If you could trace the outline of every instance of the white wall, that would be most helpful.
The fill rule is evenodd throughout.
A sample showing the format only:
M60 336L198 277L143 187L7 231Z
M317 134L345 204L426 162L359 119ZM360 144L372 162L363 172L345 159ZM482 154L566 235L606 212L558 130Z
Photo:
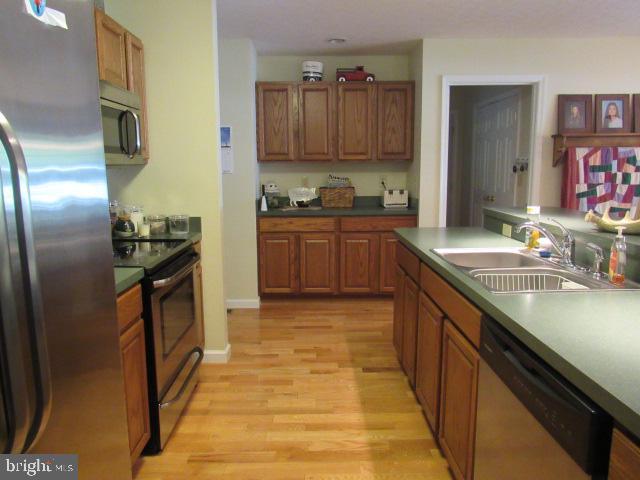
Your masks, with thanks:
M225 270L224 275L226 302L228 307L257 306L259 301L258 296L256 221L257 165L256 157L255 106L256 53L251 39L221 39L219 43L220 71L220 109L221 125L232 126L232 141L234 153L234 169L232 174L222 174L224 207L223 218L224 231L223 244Z
M556 133L557 94L620 93L632 93L638 91L638 79L640 75L640 65L629 53L640 50L640 37L621 38L539 39L423 39L423 54L422 103L420 197L420 226L434 226L438 224L440 160L441 89L443 75L545 75L545 89L542 93L544 108L540 129L533 141L542 147L542 159L539 197L541 205L558 206L560 202L561 168L552 168L552 134Z
M412 166L409 162L346 163L304 162L284 163L275 162L259 165L259 178L261 183L275 180L284 196L287 189L302 185L303 177L307 178L309 186L326 186L328 173L351 177L356 189L356 195L379 195L382 189L380 182L381 175L385 176L389 188L407 188L408 180L407 173ZM408 55L365 55L363 56L259 56L257 62L257 81L301 81L301 65L304 60L316 60L324 63L324 80L335 80L335 70L339 67L353 67L357 65L364 65L366 70L375 74L378 81L411 80ZM412 197L417 197L417 180L410 191Z
M219 157L218 72L216 3L209 0L193 0L176 7L174 2L115 0L105 0L106 12L144 41L145 51L146 88L149 120L150 161L145 167L125 167L108 169L109 196L126 203L141 203L147 213L184 213L202 217L205 333L207 350L224 350L228 347L226 314L223 291L222 220L222 199Z
M422 141L421 137L422 127L422 113L423 105L422 98L423 56L423 52L422 41L418 45L414 50L409 57L410 63L410 79L415 82L414 101L414 158L408 170L407 187L412 197L419 198L419 191L421 164Z

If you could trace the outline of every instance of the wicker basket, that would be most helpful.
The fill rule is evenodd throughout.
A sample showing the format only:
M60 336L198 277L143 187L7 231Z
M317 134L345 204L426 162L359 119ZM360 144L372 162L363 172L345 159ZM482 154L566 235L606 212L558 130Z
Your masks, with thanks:
M352 187L321 187L320 190L321 203L323 208L352 208L353 206L355 194L355 187L351 186Z

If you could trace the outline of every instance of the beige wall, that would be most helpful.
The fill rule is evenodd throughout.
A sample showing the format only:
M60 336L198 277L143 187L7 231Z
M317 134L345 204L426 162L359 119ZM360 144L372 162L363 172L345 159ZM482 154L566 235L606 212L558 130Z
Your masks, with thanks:
M356 187L356 195L379 195L382 189L379 176L384 175L387 179L389 188L407 188L409 164L404 162L356 163L342 164L318 162L309 162L285 164L275 162L259 165L259 176L261 184L272 180L279 184L282 194L286 195L287 189L302 185L303 176L307 178L309 186L325 186L329 173L350 177ZM301 81L301 65L304 60L316 60L324 63L324 80L335 80L335 70L339 67L353 67L357 65L364 65L366 70L375 74L377 80L411 80L408 55L366 55L362 56L259 56L257 62L257 81ZM412 197L417 196L417 182L410 193Z
M440 159L441 90L443 75L545 75L545 83L542 97L544 110L540 122L541 127L533 141L541 147L542 157L539 198L542 205L557 206L560 200L561 169L552 167L552 134L556 132L557 95L572 93L631 93L638 90L638 79L640 75L640 63L630 60L629 53L640 49L640 37L623 38L563 39L423 39L422 111L421 144L422 152L420 182L420 226L435 226L438 222Z
M234 153L234 173L222 175L224 205L223 220L224 242L223 246L225 269L224 281L226 298L228 307L258 305L256 218L257 167L256 156L255 105L256 53L252 41L248 39L221 39L219 45L220 65L225 66L220 71L220 109L221 125L232 126L232 141Z
M413 161L409 167L407 181L407 187L410 193L413 198L419 198L420 173L421 169L421 152L422 144L421 140L422 124L422 107L423 109L422 94L423 62L423 52L422 41L409 56L409 67L410 74L409 78L415 82L414 101L414 157Z
M310 60L323 62L324 72L324 80L335 80L336 68L350 68L360 65L364 65L366 71L375 74L377 80L383 81L394 80L409 80L409 57L405 55L372 55L350 56L302 56L286 55L278 56L268 55L258 57L257 68L257 77L259 81L297 81L302 80L301 66L303 61Z
M141 203L148 213L184 213L202 217L205 326L206 330L206 348L219 350L227 347L227 325L223 297L223 268L221 220L221 187L219 158L218 77L216 4L210 0L191 0L176 8L176 3L169 0L156 1L152 0L105 0L106 12L143 40L145 48L146 75L149 121L150 162L146 167L123 167L108 170L109 196L126 203Z

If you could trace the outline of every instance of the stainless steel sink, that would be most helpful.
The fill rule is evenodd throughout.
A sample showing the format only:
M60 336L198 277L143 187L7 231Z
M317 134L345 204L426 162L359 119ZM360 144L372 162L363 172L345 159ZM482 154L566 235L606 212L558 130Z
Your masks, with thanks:
M469 271L469 275L491 291L498 293L519 293L584 290L605 288L599 282L571 274L561 269L547 268L515 268L513 269L478 269Z
M520 248L441 248L432 250L453 265L464 268L508 268L531 267L541 266L547 264L544 260L537 258Z
M612 285L606 280L596 279L590 274L578 268L565 267L548 260L536 257L522 248L439 248L432 251L494 293L519 293L621 290L640 290L640 285L628 280L623 288Z

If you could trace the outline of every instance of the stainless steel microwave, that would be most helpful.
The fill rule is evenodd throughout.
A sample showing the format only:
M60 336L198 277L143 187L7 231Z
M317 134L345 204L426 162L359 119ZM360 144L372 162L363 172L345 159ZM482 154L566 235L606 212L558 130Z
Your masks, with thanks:
M141 165L145 163L142 153L141 116L140 109L141 105L140 97L135 93L115 86L107 82L100 81L100 97L106 165Z

